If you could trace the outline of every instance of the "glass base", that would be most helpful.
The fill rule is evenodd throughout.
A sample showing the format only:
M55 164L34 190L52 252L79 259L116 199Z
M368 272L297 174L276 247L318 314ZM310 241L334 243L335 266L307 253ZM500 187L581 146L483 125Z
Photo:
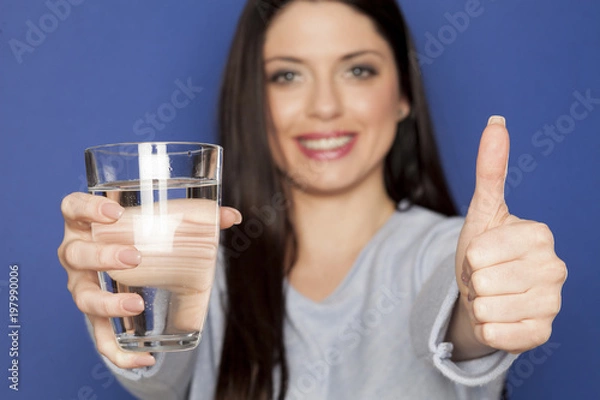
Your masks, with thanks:
M172 335L135 336L124 334L117 337L117 341L120 347L124 350L142 352L172 352L190 350L194 349L198 345L201 336L199 332L193 332L195 333Z

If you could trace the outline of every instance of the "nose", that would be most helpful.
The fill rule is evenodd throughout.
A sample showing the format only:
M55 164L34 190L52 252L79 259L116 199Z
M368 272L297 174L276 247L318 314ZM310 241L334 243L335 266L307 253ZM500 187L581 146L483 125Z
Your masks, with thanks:
M322 80L315 82L315 83L312 89L312 94L309 98L308 111L308 116L324 120L330 120L339 116L342 111L342 106L339 94L335 84L332 80Z

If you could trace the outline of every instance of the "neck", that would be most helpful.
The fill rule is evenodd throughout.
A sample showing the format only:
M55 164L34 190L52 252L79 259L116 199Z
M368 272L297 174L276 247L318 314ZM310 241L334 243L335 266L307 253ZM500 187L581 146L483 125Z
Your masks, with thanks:
M388 220L395 210L395 203L388 196L382 179L368 179L356 186L343 192L327 195L313 194L295 189L292 193L294 208L292 219L296 230L298 249L298 260L296 264L303 268L319 270L324 265L344 264L346 267L353 262L360 251L367 243L381 226Z

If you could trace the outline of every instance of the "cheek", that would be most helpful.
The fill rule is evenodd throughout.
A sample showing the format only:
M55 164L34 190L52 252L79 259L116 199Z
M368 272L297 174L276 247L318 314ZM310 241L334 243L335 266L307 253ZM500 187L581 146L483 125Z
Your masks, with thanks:
M284 137L286 133L290 130L296 120L302 115L304 100L300 92L289 93L273 91L269 93L269 107L273 124L275 131L280 137Z
M393 143L397 130L399 99L399 95L396 90L390 89L396 87L391 83L376 86L364 91L351 102L352 112L361 126L364 136L364 156L368 157L374 161L379 160L387 154Z
M375 131L381 134L385 133L379 130L390 126L395 126L397 120L397 116L399 101L399 96L396 90L390 88L395 88L394 84L391 82L387 84L380 84L368 90L362 91L360 95L354 94L353 98L347 103L356 117L364 122L370 131Z
M294 160L290 160L290 156L295 154L296 143L290 139L294 133L294 128L298 126L298 121L304 116L304 94L299 91L293 92L274 91L269 93L268 102L272 124L268 133L270 149L275 162L280 169L285 170L285 165Z

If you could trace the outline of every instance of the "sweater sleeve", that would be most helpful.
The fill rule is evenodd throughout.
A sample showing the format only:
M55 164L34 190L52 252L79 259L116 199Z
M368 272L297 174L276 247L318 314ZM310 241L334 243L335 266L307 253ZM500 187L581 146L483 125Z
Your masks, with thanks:
M497 351L489 355L468 361L454 362L451 359L453 347L452 343L444 341L454 306L459 294L454 271L456 245L463 221L461 218L452 218L437 225L432 229L425 244L422 249L423 259L420 275L415 278L420 289L412 309L410 325L413 346L417 356L431 363L445 376L457 384L471 387L493 383L499 386L508 369L517 356L503 351Z

